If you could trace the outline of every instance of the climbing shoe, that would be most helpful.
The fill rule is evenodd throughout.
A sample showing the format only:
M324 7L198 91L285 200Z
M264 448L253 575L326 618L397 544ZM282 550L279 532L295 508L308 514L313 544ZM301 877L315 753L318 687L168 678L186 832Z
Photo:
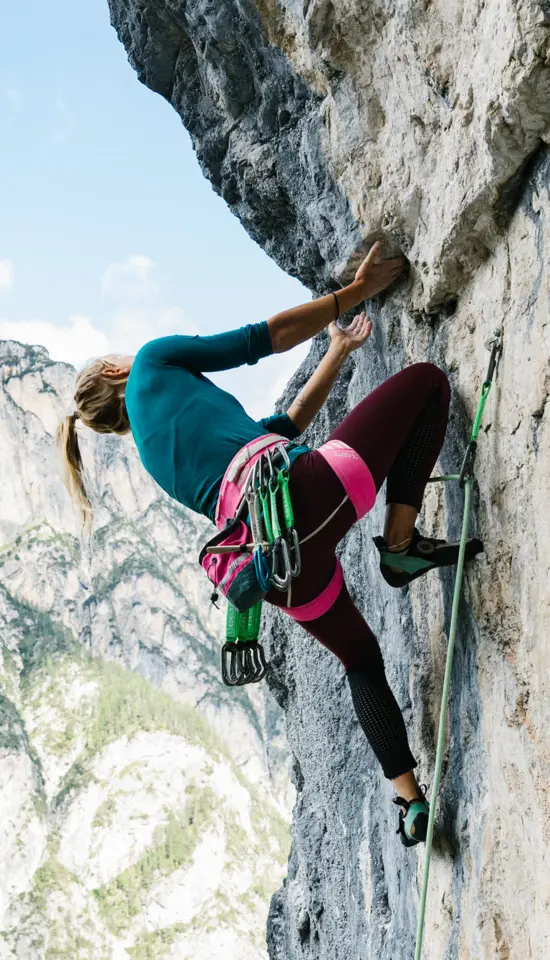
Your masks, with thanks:
M408 848L426 840L429 812L429 805L425 796L427 788L424 784L421 788L423 796L409 801L401 797L394 798L392 802L400 807L404 807L406 812L399 810L399 826L396 832L400 835L401 843Z
M450 543L444 540L422 536L415 527L412 539L407 549L401 552L390 552L384 539L379 536L372 539L380 553L380 569L383 577L388 584L394 587L404 587L417 578L434 568L455 565L458 561L460 542ZM484 549L481 541L476 538L469 538L466 542L465 561L470 560ZM390 569L390 567L398 568L399 572Z

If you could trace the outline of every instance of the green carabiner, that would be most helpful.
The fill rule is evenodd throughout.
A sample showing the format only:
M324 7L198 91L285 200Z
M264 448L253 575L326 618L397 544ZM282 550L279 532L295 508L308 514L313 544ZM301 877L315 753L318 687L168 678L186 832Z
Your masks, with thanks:
M270 514L269 499L267 492L265 492L263 488L260 488L259 495L262 506L263 518L265 524L267 540L270 545L274 540Z
M276 482L273 489L272 481L269 482L269 493L271 512L272 533L275 541L276 540L282 537L282 533L279 520L276 498L278 487L278 482Z
M289 475L288 470L284 469L279 471L277 481L278 485L281 490L285 523L287 532L294 527L294 515L289 490Z

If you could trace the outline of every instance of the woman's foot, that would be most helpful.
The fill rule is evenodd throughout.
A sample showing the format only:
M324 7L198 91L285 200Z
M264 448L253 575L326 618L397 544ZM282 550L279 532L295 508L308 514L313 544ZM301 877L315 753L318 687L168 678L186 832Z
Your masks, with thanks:
M383 577L390 586L397 587L407 586L410 582L434 568L455 565L458 561L460 541L451 543L444 540L422 536L415 527L410 544L399 552L391 551L383 537L372 538L380 554L380 569ZM477 538L469 538L466 542L465 561L470 560L484 549L481 541Z
M393 803L401 807L399 814L399 825L397 831L404 846L411 847L426 840L429 814L429 804L426 799L427 786L422 784L419 788L418 796L410 800L399 797L393 798Z

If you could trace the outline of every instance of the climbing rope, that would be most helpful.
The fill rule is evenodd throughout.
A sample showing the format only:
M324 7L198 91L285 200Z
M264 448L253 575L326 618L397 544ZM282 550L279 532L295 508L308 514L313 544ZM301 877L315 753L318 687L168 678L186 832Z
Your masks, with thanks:
M452 664L458 619L458 615L471 504L471 487L477 448L477 441L483 413L497 367L502 347L502 331L496 328L492 338L485 345L492 352L472 430L471 438L466 451L460 473L431 478L429 482L457 480L465 493L464 512L453 599L438 735L433 787L427 830L425 864L417 927L415 960L421 960L425 917L436 807L440 785L445 743L445 732L451 681Z

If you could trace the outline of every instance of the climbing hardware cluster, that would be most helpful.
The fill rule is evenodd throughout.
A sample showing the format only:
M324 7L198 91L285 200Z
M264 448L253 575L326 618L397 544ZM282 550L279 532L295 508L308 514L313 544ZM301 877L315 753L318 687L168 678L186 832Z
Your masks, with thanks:
M251 470L245 486L243 499L247 502L253 543L246 546L254 552L254 567L259 584L266 593L271 586L283 592L287 591L293 578L299 576L301 569L300 543L294 524L294 516L289 489L289 476L290 462L284 445L281 443L259 455ZM260 681L265 675L267 667L262 646L258 639L261 620L262 600L241 614L229 600L226 618L226 641L222 648L221 658L223 683L231 687Z

